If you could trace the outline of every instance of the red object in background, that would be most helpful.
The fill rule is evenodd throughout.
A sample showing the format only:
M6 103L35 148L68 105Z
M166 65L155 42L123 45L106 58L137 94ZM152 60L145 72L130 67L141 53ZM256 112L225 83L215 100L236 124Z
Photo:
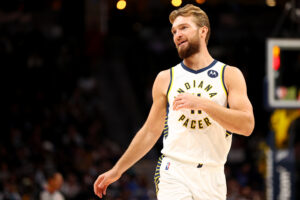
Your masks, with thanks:
M273 59L273 69L277 71L280 67L280 57L278 56L274 56Z
M280 47L276 45L273 47L273 69L277 71L280 67Z

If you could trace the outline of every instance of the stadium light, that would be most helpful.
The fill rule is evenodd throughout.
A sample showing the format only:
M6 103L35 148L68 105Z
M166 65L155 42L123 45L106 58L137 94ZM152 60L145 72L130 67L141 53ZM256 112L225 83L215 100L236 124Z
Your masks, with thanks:
M276 0L266 0L266 2L267 6L272 7L276 6Z
M119 0L116 5L117 9L122 10L126 8L126 3L127 5L126 0Z
M172 0L171 3L174 7L178 7L182 4L182 0Z
M206 2L206 0L194 0L197 2L195 3L202 4Z

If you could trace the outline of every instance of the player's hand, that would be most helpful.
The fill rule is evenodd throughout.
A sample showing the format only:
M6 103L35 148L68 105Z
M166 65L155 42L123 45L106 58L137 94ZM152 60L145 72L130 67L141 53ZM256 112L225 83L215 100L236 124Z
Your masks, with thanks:
M100 198L104 197L102 196L105 195L106 195L106 191L108 186L112 183L119 179L121 175L116 172L116 170L112 169L108 171L107 172L100 175L98 177L94 183L94 193Z
M201 98L197 96L187 93L181 93L183 94L179 94L174 100L173 105L173 110L187 109L198 110L196 109L200 110L200 104Z

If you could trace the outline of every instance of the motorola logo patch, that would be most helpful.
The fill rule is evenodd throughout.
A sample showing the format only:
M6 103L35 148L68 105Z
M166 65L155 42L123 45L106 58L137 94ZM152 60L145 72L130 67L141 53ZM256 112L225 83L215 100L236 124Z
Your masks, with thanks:
M208 72L208 76L212 78L216 78L218 76L218 72L214 70L209 70Z

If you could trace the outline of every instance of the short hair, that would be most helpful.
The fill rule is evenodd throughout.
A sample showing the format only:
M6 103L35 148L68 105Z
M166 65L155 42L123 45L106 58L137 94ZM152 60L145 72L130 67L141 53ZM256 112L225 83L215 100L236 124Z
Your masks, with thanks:
M170 13L169 18L171 24L173 24L173 23L178 16L182 16L185 17L189 16L193 16L195 20L194 21L197 26L200 27L206 26L208 29L208 31L205 39L206 43L207 44L210 37L210 24L209 19L206 13L200 8L191 4L190 4L185 5L185 6L175 10Z
M45 175L46 180L49 180L55 178L56 175L61 173L55 170L47 170L44 175Z

